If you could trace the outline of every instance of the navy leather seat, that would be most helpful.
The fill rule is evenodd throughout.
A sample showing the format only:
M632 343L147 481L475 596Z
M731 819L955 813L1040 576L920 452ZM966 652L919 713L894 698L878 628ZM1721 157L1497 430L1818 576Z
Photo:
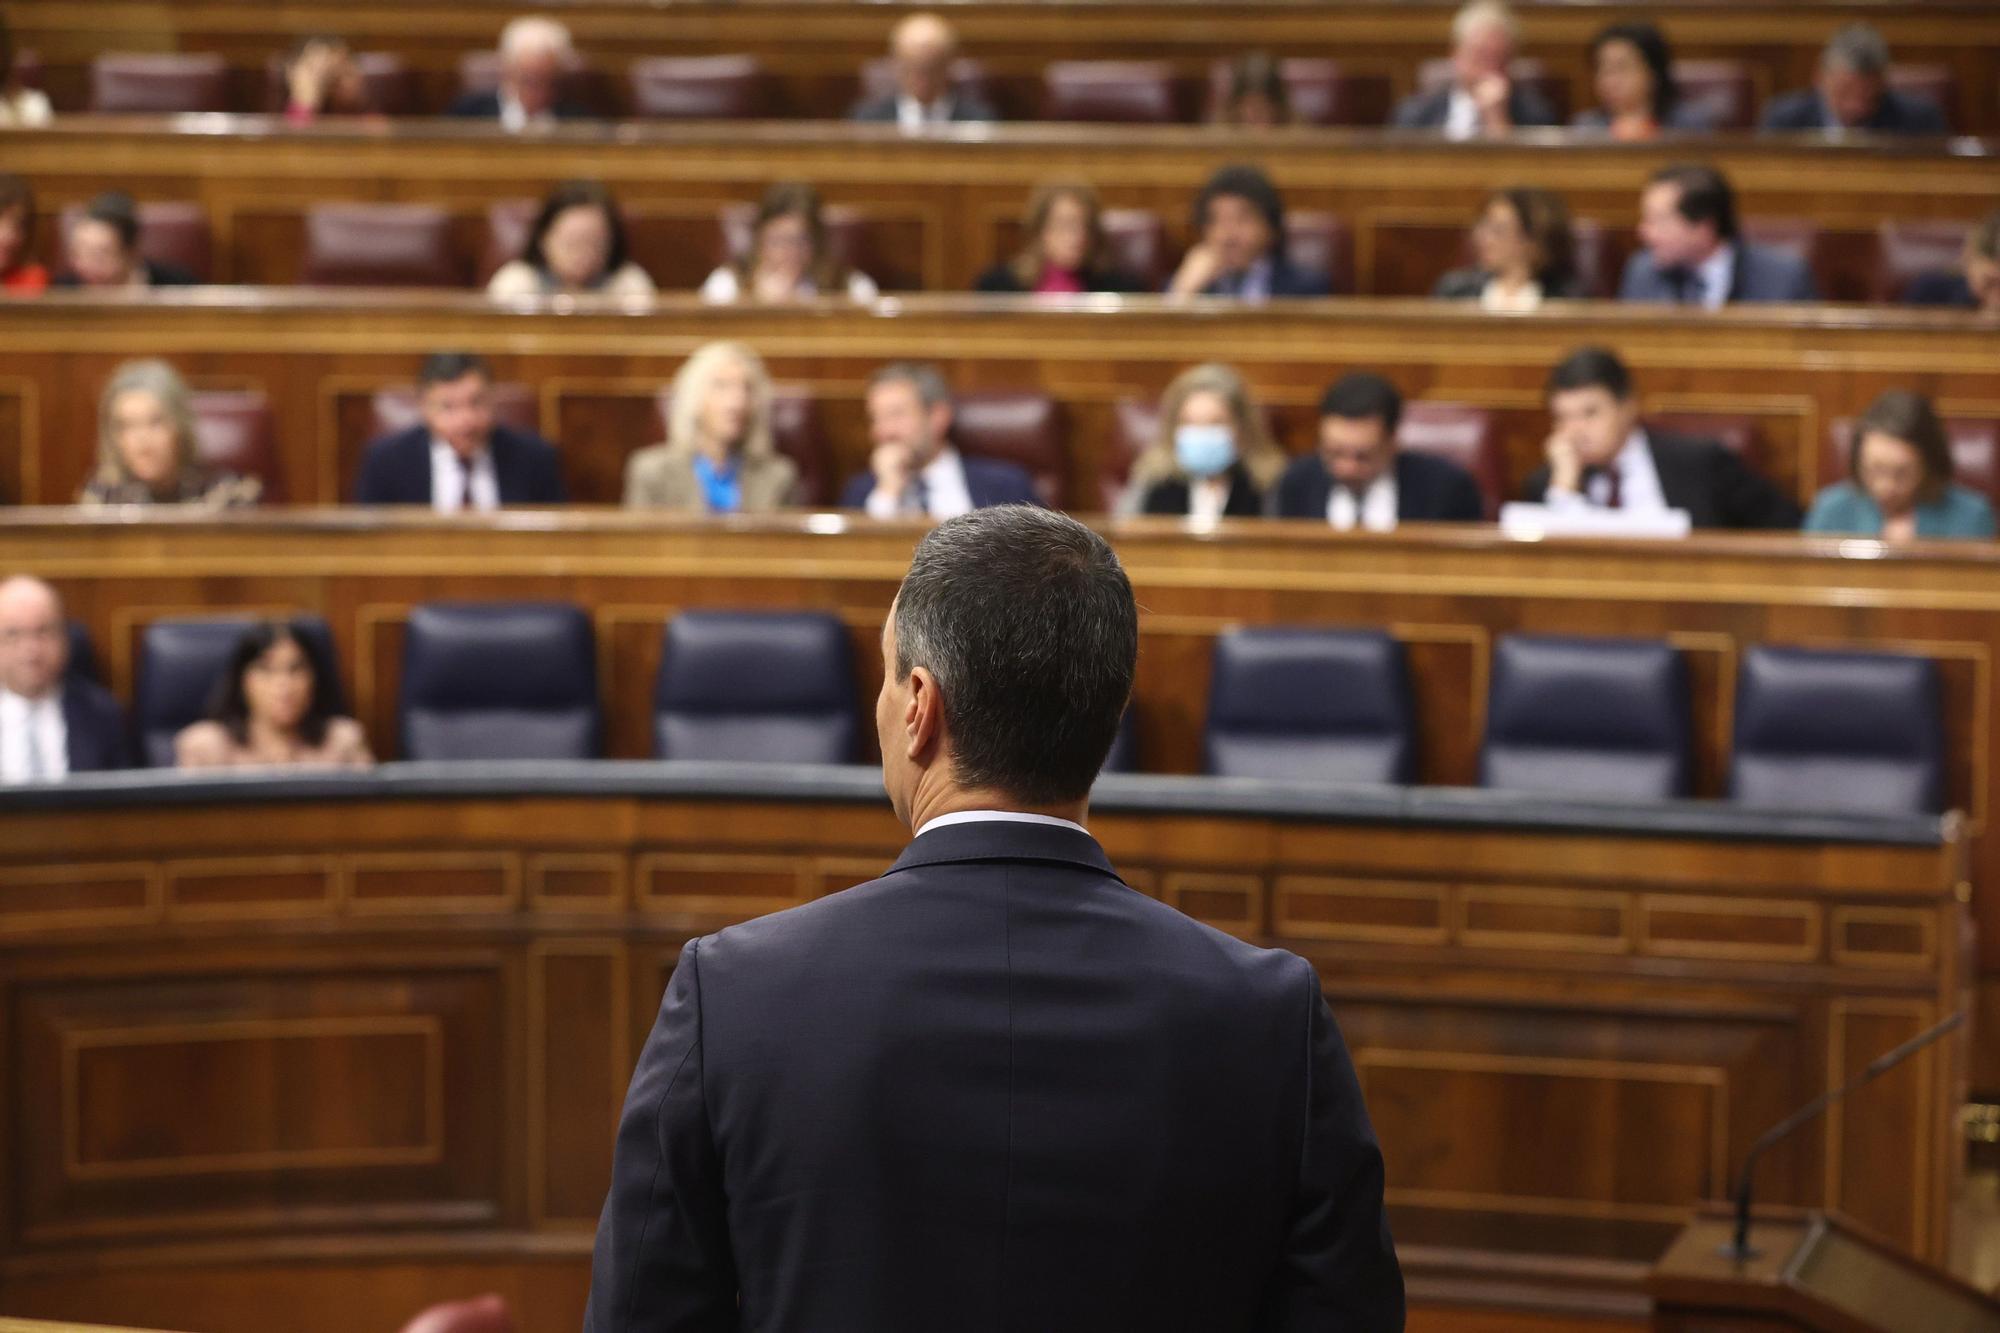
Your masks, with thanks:
M1486 787L1629 800L1663 800L1687 795L1690 785L1691 757L1689 688L1682 654L1664 642L1597 638L1505 636L1495 646L1480 782Z
M1934 661L1920 657L1757 646L1745 653L1738 681L1730 797L1739 803L1776 808L1889 813L1930 813L1942 809L1944 793L1943 735L1939 677Z
M134 713L143 763L156 767L172 767L174 760L174 737L181 729L207 716L231 654L246 628L258 622L254 618L238 617L157 620L146 627L141 639ZM283 617L296 626L317 671L333 681L336 700L344 712L337 657L330 630L322 618L310 615Z
M656 688L655 751L659 758L836 765L853 761L858 727L858 711L847 627L831 613L702 612L677 614L665 627L662 660Z
M1207 774L1329 784L1408 783L1414 772L1415 736L1404 654L1401 644L1381 631L1290 628L1260 628L1231 631L1216 639L1202 767Z
M400 712L403 754L412 760L537 759L587 759L599 755L601 726L592 625L582 610L568 604L430 604L412 608L406 632Z

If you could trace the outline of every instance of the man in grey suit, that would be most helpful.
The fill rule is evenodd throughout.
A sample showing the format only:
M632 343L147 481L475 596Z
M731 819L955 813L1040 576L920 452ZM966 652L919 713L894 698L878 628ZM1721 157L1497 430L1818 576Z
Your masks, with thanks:
M1671 303L1710 309L1737 302L1814 302L1820 299L1813 274L1802 257L1741 239L1733 191L1725 177L1712 166L1684 164L1667 167L1653 175L1642 194L1639 233L1642 248L1626 264L1619 290L1620 300Z
M946 21L933 13L918 13L901 20L892 33L890 47L896 82L896 91L862 101L851 114L855 121L898 124L904 130L913 131L938 123L997 121L997 113L977 96L951 86L951 70L958 51L956 33Z
M1519 23L1510 8L1499 0L1472 0L1458 11L1453 20L1452 81L1446 86L1407 97L1395 108L1390 123L1391 128L1435 130L1456 141L1504 134L1519 126L1552 126L1561 123L1557 113L1537 91L1517 83L1508 73L1519 44Z

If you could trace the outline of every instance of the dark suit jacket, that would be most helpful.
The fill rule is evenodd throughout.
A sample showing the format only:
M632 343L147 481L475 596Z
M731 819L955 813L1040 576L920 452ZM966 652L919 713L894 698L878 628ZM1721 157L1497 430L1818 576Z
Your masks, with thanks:
M1855 130L1878 133L1917 135L1947 135L1950 131L1944 113L1934 102L1923 96L1891 88L1885 89L1873 116ZM1766 130L1822 130L1837 128L1830 123L1824 102L1815 90L1808 89L1782 95L1772 100L1765 109L1762 124Z
M1737 455L1717 441L1648 431L1647 440L1668 506L1688 511L1695 528L1797 529L1801 518L1798 506L1745 464ZM1523 487L1523 499L1535 503L1545 502L1550 473L1546 465L1530 475Z
M1001 119L993 108L978 97L958 91L946 94L949 110L948 120L952 122L990 122ZM853 121L868 123L894 123L898 121L898 94L891 93L862 101L854 107L850 117Z
M1659 122L1662 130L1696 133L1713 132L1717 128L1713 114L1696 103L1683 99L1670 104L1664 119ZM1573 128L1588 130L1608 130L1611 122L1610 114L1599 106L1577 113L1570 122Z
M1185 478L1170 476L1160 479L1148 488L1141 499L1140 511L1147 515L1184 516L1190 512L1191 486ZM1242 462L1232 463L1226 474L1231 482L1223 513L1228 517L1261 517L1264 512L1264 499Z
M73 773L131 768L134 762L130 731L122 707L108 691L91 681L72 675L65 679L62 689L61 708L65 727L68 770Z
M974 822L919 835L881 880L687 944L630 1084L596 1243L586 1333L1002 1333L1402 1329L1403 1286L1383 1213L1383 1166L1353 1069L1312 967L1289 952L1257 950L1124 886L1094 839L1063 827Z
M1907 305L1964 309L1977 309L1979 304L1963 273L1948 271L1934 271L1919 274L1908 283L1903 294L1903 302Z
M1451 88L1447 86L1428 93L1417 93L1407 97L1395 107L1390 122L1390 128L1442 130L1448 118ZM1509 115L1516 127L1557 125L1561 122L1555 111L1537 91L1516 81L1509 92Z
M1009 504L1040 505L1030 474L1015 464L1001 460L974 457L961 451L960 457L966 476L968 490L975 508ZM863 509L875 485L872 473L864 471L849 478L842 492L840 507L852 509Z
M170 287L200 285L200 280L192 271L175 264L150 260L141 260L147 275L147 284L152 287ZM80 278L73 272L65 272L53 279L50 285L55 288L77 289L83 286Z
M1814 275L1804 259L1789 253L1738 239L1736 246L1736 261L1728 303L1753 302L1815 302L1820 299ZM1618 300L1672 303L1676 299L1671 285L1648 251L1641 249L1630 257L1623 272Z
M1399 522L1479 522L1485 520L1485 505L1476 482L1469 473L1450 460L1408 450L1398 450L1394 461ZM1295 458L1277 483L1275 513L1280 517L1326 520L1334 482L1316 451Z
M1087 292L1129 294L1145 293L1151 289L1132 276L1118 268L1085 271L1082 275L1082 285ZM1009 294L1026 294L1033 290L1021 283L1009 261L992 265L980 275L975 284L975 290L984 293Z
M1273 299L1326 297L1334 294L1330 275L1319 271L1298 266L1280 256L1273 261L1269 282L1269 297ZM1218 278L1202 290L1203 295L1231 295L1226 278Z
M501 113L500 92L496 89L482 92L470 92L462 94L449 105L445 115L456 118L499 120ZM557 121L589 120L598 118L590 109L570 100L559 98L552 107L552 114Z
M419 425L370 443L364 456L354 491L354 503L425 505L432 504L431 434L427 426ZM559 504L567 500L556 449L547 442L504 426L495 426L489 445L502 505Z
M1434 287L1432 295L1435 299L1466 300L1479 300L1489 279L1488 273L1476 267L1470 266L1452 270L1442 275ZM1543 293L1544 299L1586 299L1589 294L1579 278L1571 276Z

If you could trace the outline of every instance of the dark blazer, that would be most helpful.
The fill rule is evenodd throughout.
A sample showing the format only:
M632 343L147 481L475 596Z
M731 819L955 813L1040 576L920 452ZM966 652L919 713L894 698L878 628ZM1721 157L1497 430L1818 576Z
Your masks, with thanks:
M422 424L369 443L354 488L354 503L425 505L432 504L431 432ZM502 505L561 504L567 499L556 448L539 437L496 424L489 445Z
M975 457L960 451L960 458L965 472L968 490L975 508L1009 504L1040 505L1040 500L1030 476L1024 469L1008 461ZM875 484L872 472L863 471L849 478L842 491L840 508L863 509Z
M200 285L200 280L192 271L172 263L143 259L141 263L147 274L147 284L152 287L171 287ZM50 285L55 288L78 289L84 287L81 279L73 272L65 272L52 279Z
M976 96L960 91L947 93L948 120L952 122L990 122L1001 119L994 108ZM851 110L850 117L853 121L869 123L897 123L899 94L890 93L862 101Z
M447 108L446 115L455 118L499 120L501 113L501 96L497 89L480 92L468 92L460 95ZM599 118L590 109L569 99L559 98L550 110L557 121L589 120Z
M1473 476L1451 460L1399 448L1394 461L1399 522L1482 522L1485 518L1484 500ZM1294 458L1280 479L1275 490L1275 514L1280 517L1326 520L1334 482L1316 451Z
M61 708L65 728L68 770L73 773L129 768L134 764L131 736L123 708L109 692L92 681L71 674L62 685Z
M1151 289L1134 276L1115 267L1085 271L1081 276L1083 287L1087 292L1129 294L1147 293ZM1033 289L1022 284L1014 272L1010 261L1003 261L986 269L976 281L975 290L984 293L1007 294L1029 294Z
M1334 294L1330 276L1323 272L1294 265L1291 261L1280 256L1273 260L1269 282L1269 295L1271 299L1328 297ZM1212 296L1232 295L1226 279L1218 278L1203 289L1201 294Z
M1798 506L1745 464L1737 455L1717 441L1648 431L1647 439L1668 507L1687 510L1695 528L1797 529L1801 516ZM1550 471L1545 465L1530 475L1523 486L1523 499L1539 504L1546 499Z
M1916 135L1947 135L1951 131L1941 107L1927 97L1886 87L1872 117L1854 130L1878 133ZM1767 104L1761 126L1768 130L1824 130L1836 128L1829 120L1824 102L1816 90L1807 89L1781 95Z
M1739 239L1736 243L1736 260L1728 303L1782 302L1812 303L1820 299L1815 278L1804 258ZM1671 285L1648 251L1641 249L1631 256L1624 269L1618 295L1619 300L1671 303L1676 299Z
M1447 121L1452 88L1448 85L1432 92L1411 94L1394 108L1389 124L1391 128L1442 130ZM1515 81L1511 86L1509 96L1509 115L1515 127L1560 125L1560 120L1553 107L1534 89Z
M1479 300L1489 279L1488 273L1476 267L1469 266L1448 271L1440 277L1432 292L1433 299ZM1580 278L1573 275L1543 292L1544 299L1585 299L1589 295Z
M1141 497L1140 512L1150 515L1185 516L1191 511L1191 485L1187 479L1168 475L1153 483ZM1226 517L1261 517L1265 509L1265 498L1240 460L1231 464L1226 473L1231 482L1223 512Z
M691 942L683 949L626 1099L595 1250L585 1333L946 1333L1152 1333L1156 1330L1402 1330L1403 1285L1383 1212L1383 1166L1354 1071L1312 967L1292 954L1245 945L1123 885L1093 837L1053 826L974 822L919 835L880 880Z
M1979 302L1962 273L1951 271L1932 271L1919 274L1908 283L1903 294L1904 305L1967 309L1979 309Z

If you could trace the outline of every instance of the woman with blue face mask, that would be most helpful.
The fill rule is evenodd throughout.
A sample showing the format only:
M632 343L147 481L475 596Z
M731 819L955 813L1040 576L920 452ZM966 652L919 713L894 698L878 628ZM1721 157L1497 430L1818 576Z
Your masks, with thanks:
M1265 514L1265 497L1286 464L1286 455L1269 437L1263 414L1242 377L1230 367L1210 362L1185 371L1170 384L1162 398L1154 443L1134 462L1123 506L1126 512L1186 516L1209 521L1224 517L1256 517Z

